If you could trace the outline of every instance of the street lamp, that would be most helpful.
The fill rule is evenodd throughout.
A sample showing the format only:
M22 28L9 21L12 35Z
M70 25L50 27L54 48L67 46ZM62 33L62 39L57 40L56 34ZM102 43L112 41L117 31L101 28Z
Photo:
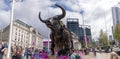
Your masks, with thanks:
M86 32L84 24L84 14L83 16L84 10L81 8L80 14L82 15L83 27L84 37L83 38L85 42L86 47L87 49L87 41ZM79 1L77 0L76 0L76 2L80 9ZM82 6L82 5L81 4L81 6Z
M10 28L9 33L10 31L9 36L9 40L8 47L8 51L7 58L10 58L11 49L11 45L12 35L13 23L14 10L14 6L15 0L10 1L12 2L11 10L10 13L11 13L10 20Z
M84 23L84 14L83 16L84 11L82 9L80 12L81 16L82 15L83 27L83 31L84 35L83 40L84 38L86 49L87 47L87 41L86 32L85 28L86 30Z
M108 33L107 29L106 18L105 11L104 13L104 17L105 25L107 37L107 39L108 47L110 45L108 37Z

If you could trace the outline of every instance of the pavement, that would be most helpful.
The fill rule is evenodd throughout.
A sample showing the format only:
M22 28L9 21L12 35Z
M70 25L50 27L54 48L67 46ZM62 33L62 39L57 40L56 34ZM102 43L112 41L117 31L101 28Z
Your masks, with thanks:
M81 58L84 59L110 59L110 53L97 53L97 55L95 57L94 55L91 51L89 54L90 55L85 55Z
M94 55L91 51L89 54L90 55L83 55L82 59L110 59L110 53L97 53L97 55L95 57ZM55 56L50 56L50 59L55 59L56 56L54 55Z
M90 51L89 55L83 55L82 59L110 59L110 53L97 53L97 55L95 57L94 54L91 52ZM54 54L53 56L49 56L49 59L56 59L56 56ZM38 56L40 55L36 55L36 59L40 59L39 58ZM3 56L0 54L0 59L3 59L1 57Z

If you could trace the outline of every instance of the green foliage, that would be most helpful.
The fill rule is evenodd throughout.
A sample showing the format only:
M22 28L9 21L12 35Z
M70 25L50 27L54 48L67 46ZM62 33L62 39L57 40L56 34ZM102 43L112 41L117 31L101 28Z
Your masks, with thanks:
M116 41L117 40L119 43L120 41L120 25L117 24L115 27L113 35Z
M93 47L97 47L96 41L93 39L92 41L92 45Z
M115 45L115 41L113 40L109 41L110 43L110 45Z
M103 46L108 46L108 41L107 34L101 30L100 32L99 39L99 44L101 44Z

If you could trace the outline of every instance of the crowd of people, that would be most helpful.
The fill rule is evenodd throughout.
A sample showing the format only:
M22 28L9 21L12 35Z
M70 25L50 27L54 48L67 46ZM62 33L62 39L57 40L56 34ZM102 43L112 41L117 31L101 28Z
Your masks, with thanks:
M33 54L35 54L33 53L39 54L39 51L41 51L32 47L27 48L29 47L23 48L20 46L15 45L11 47L11 52L10 56L11 54L11 59L31 59ZM8 51L7 52L8 48L7 43L6 41L0 41L0 59L6 59Z
M35 54L39 55L38 56L38 58L44 58L49 59L49 56L50 52L47 52L49 51L43 49L43 50L38 49L31 47L27 48L29 47L23 48L21 46L17 46L15 45L11 47L11 59L35 59ZM82 59L83 55L89 55L89 52L93 52L94 56L97 56L97 54L95 53L99 52L99 53L103 52L102 49L103 48L86 48L79 50L75 50L75 49L70 51L70 55L62 57L64 58L75 59ZM5 41L0 41L0 59L6 59L7 55L7 49L8 51L7 47L8 49L7 42ZM104 49L104 53L106 53L106 51L109 51L107 50L111 51L110 54L111 52L110 58L113 59L119 59L120 57L120 47L115 48L117 49L111 48L113 49L109 48ZM58 57L56 59L62 58L60 56L56 56Z
M5 41L0 41L0 59L4 59L5 58L7 54L6 55L7 47L7 42Z

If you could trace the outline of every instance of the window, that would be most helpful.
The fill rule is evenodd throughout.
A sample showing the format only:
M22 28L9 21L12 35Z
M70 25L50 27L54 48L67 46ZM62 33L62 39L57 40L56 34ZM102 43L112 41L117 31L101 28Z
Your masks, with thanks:
M18 41L20 41L19 38Z
M19 31L20 33L20 28Z
M23 34L20 36L23 37Z
M17 36L17 31L16 34Z

